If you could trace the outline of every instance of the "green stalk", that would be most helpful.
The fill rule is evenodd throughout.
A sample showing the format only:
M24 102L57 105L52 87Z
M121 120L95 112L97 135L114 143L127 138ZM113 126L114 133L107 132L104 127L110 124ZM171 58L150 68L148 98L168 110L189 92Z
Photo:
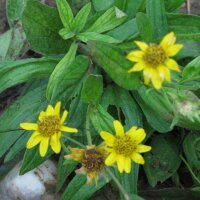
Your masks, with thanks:
M92 143L92 139L89 129L90 131L90 115L91 107L89 104L88 107L86 117L86 130L85 131L88 143L88 145L90 145L91 147Z
M76 140L74 140L74 139L67 136L63 134L61 135L73 143L81 147L81 148L85 148L85 145L84 145Z
M116 184L120 191L123 195L125 200L131 200L128 194L124 188L116 177L109 168L106 168L106 170L107 172Z

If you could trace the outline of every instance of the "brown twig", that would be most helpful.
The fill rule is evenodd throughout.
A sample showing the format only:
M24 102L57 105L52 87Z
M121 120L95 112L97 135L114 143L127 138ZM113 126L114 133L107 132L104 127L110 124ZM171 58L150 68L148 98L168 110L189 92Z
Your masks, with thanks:
M188 14L192 13L191 12L191 4L190 0L187 0L186 3L186 9Z

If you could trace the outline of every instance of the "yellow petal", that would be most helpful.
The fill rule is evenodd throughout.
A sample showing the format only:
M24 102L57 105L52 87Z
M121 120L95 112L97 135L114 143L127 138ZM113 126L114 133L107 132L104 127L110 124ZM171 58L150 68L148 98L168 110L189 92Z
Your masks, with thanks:
M125 165L124 163L125 167L125 171L126 173L130 173L131 171L131 159L128 157L126 157L125 160Z
M126 133L126 135L130 136L130 137L135 134L136 129L137 131L137 126L134 126L130 128Z
M114 143L115 139L115 137L111 134L110 133L105 131L101 131L100 134L101 137L105 142L108 146L112 147Z
M165 63L166 66L170 69L174 71L180 72L181 71L178 64L175 60L171 59L167 59Z
M146 134L144 130L145 129L140 128L138 129L129 136L132 138L135 142L136 140L137 145L138 144L144 140L146 136Z
M144 43L145 42L135 41L136 45L143 51L144 51L149 47L148 44Z
M152 75L151 80L153 85L155 89L160 89L162 86L162 81L159 75L159 72L156 70L152 70Z
M132 51L127 55L127 59L133 62L140 62L141 61L144 54L142 51Z
M49 141L49 137L43 137L40 143L40 148L39 149L41 157L44 157L46 154L48 149Z
M124 171L125 157L121 155L117 155L117 164L119 172L122 173Z
M159 75L162 80L162 81L167 80L169 82L171 82L170 71L167 67L163 66L159 66L158 68L157 66L157 69L159 73Z
M172 57L170 56L175 56L183 47L183 45L181 44L176 44L172 46L171 46L165 50L167 55L167 56Z
M113 122L113 124L115 129L116 135L117 136L124 136L124 129L120 121L116 120Z
M20 123L20 127L25 130L38 130L38 125L35 123Z
M42 121L44 117L46 114L44 111L41 111L39 115L39 121Z
M62 125L65 121L67 117L68 113L65 109L64 111L61 119L61 123Z
M131 157L134 162L140 164L144 164L145 162L142 156L138 153L134 152Z
M132 67L134 68L132 68L128 71L129 73L133 72L137 72L142 70L146 67L145 66L143 62L140 62L136 64Z
M61 148L61 144L59 135L61 134L55 134L51 136L50 143L51 146L53 151L58 154L59 152L60 154Z
M149 76L144 74L144 84L147 85L150 83L150 79Z
M75 133L77 133L79 131L75 128L71 128L66 126L62 126L60 130L64 132Z
M173 32L171 32L165 36L162 40L160 44L161 46L164 50L169 49L167 48L175 44L176 40L176 38Z
M112 152L114 153L112 153L106 158L105 163L108 167L109 166L113 165L116 161L117 157L116 153Z
M40 142L42 138L41 134L37 131L35 131L31 136L28 141L26 145L27 150L28 149L31 149L32 148L38 144L40 143L38 142Z
M60 116L60 114L61 102L57 102L56 106L55 107L55 114L59 116Z
M145 145L138 145L136 150L138 153L142 153L150 151L152 149L151 146Z
M53 105L48 105L47 109L46 110L46 115L49 116L55 115L55 112L53 107L51 106Z

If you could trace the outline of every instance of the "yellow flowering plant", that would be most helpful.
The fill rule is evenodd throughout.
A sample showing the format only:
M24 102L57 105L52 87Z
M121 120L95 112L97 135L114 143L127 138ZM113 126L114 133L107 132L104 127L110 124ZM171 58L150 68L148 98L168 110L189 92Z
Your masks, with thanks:
M54 7L44 4L48 1L30 0L23 0L19 1L7 0L6 12L10 29L0 37L0 155L1 159L0 174L0 181L20 160L20 176L44 164L48 169L48 160L52 160L55 165L52 180L56 192L61 200L78 200L97 199L123 199L127 200L148 199L175 199L189 194L192 199L197 199L200 195L199 191L193 188L198 188L200 181L199 153L200 107L199 93L200 87L200 53L198 41L200 40L200 16L178 13L185 0L141 0L136 1L112 0L108 1L92 0L56 0L51 2ZM28 188L32 190L33 180ZM13 188L8 188L9 195ZM25 193L20 190L20 196ZM26 199L23 195L20 199Z

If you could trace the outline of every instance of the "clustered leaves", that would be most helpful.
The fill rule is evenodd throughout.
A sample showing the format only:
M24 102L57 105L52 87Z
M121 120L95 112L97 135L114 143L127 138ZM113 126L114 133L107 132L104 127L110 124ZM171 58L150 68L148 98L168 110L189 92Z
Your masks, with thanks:
M20 175L33 169L48 159L54 154L58 158L56 191L64 191L60 200L85 200L90 198L94 193L110 183L114 189L118 186L121 199L170 198L188 197L198 200L200 189L200 169L199 165L200 137L199 133L200 127L200 51L197 43L200 39L200 17L195 15L181 14L178 10L185 0L142 0L134 1L112 0L55 0L57 8L50 7L37 0L7 0L7 13L10 30L0 36L0 72L0 93L9 88L21 84L22 90L14 103L6 108L0 116L0 155L4 161L1 169L9 169L19 160L23 160ZM37 53L33 58L21 59L28 48ZM0 169L0 176L2 179L6 172ZM185 181L185 173L187 173L187 185ZM172 186L166 189L165 185ZM139 176L139 170L143 167Z

